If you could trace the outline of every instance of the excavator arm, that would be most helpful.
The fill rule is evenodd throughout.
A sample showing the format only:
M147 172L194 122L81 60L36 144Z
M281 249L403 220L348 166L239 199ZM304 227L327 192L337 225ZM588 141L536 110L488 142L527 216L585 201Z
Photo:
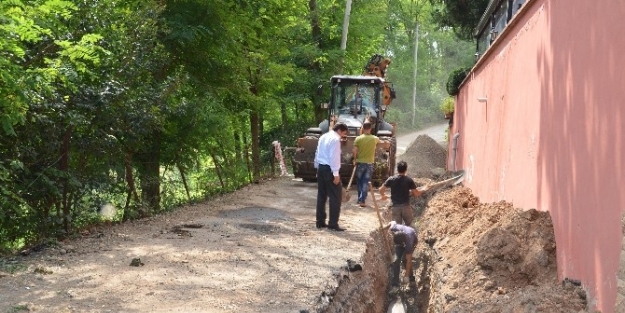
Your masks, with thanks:
M382 56L382 55L377 54L372 56L365 67L363 72L363 76L374 76L378 77L383 78L385 77L386 69L391 62L391 60Z
M391 61L390 59L378 54L371 57L364 69L363 76L374 76L384 78L386 73L386 70ZM390 104L396 97L394 89L390 86L388 82L385 81L383 91L383 104L386 106L390 105Z

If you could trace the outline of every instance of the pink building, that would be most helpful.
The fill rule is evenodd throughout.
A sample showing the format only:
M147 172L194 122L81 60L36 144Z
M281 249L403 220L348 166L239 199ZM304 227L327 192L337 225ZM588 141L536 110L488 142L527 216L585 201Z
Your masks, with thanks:
M451 136L458 133L455 157L450 143L450 166L466 170L467 178L464 182L483 203L506 200L523 209L535 208L542 211L549 211L552 216L557 244L558 278L580 279L593 307L605 313L625 311L625 267L618 267L625 252L622 248L622 218L625 208L625 38L625 1L547 0L505 1L517 13L506 22L503 28L484 40L491 44L466 78L457 97Z

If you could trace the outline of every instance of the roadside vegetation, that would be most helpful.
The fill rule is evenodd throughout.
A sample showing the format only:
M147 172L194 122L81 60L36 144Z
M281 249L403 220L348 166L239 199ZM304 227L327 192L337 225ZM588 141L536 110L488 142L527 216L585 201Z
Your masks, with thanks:
M233 190L272 175L273 141L278 140L284 148L292 145L305 128L315 125L325 116L319 104L328 100L316 94L317 85L337 73L343 59L343 74L359 74L372 54L384 54L394 60L387 74L399 94L386 116L402 130L412 130L441 119L439 105L446 95L446 80L451 70L472 64L474 43L457 39L455 29L433 18L432 12L440 12L443 4L433 1L356 2L352 5L347 51L339 50L345 2L332 0L322 2L206 0L184 1L48 0L9 0L0 2L0 229L0 251L7 252L72 235L76 230L105 221L120 221L149 216ZM416 106L412 105L413 71L418 66ZM414 64L415 38L418 42L418 64ZM417 118L411 119L413 108Z

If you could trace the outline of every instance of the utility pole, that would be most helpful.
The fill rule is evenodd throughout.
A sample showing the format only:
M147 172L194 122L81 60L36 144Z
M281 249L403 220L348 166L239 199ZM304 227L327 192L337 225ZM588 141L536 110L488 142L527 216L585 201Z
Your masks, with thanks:
M347 35L348 35L349 21L351 9L352 0L347 0L346 5L344 19L342 32L342 36L340 48L342 52L342 55L340 61L339 70L339 74L343 74L344 58L346 53Z
M419 26L418 21L416 21L415 38L414 59L414 63L413 84L413 95L412 99L413 105L412 124L413 128L415 126L416 106L417 81L417 68L418 52Z

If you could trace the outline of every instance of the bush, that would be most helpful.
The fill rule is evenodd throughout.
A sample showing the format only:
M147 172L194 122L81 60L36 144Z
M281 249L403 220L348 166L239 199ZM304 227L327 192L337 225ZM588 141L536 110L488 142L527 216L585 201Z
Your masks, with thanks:
M472 67L462 67L453 71L449 76L446 86L447 93L451 96L456 96L459 92L460 85L466 77L466 76L470 71Z
M440 107L440 110L445 114L453 113L455 109L454 108L454 98L450 97L446 97L442 102L439 107Z

